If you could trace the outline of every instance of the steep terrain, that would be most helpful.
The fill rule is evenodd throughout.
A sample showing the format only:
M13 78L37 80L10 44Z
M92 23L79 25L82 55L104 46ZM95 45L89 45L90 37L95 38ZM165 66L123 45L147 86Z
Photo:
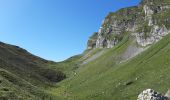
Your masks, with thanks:
M137 100L138 95L144 90L150 88L158 91L164 95L170 87L169 86L170 62L170 34L170 0L143 0L139 5L134 7L124 8L116 12L112 12L106 17L99 30L99 31L94 33L90 38L88 42L87 50L82 54L80 58L76 59L77 69L71 71L75 72L67 79L63 81L58 84L58 88L50 88L49 91L53 94L54 98L57 98L65 100ZM70 69L74 66L70 65Z
M168 91L170 80L169 73L170 75L170 4L170 0L143 0L138 6L123 8L116 12L110 12L108 16L104 20L98 32L95 32L88 41L87 49L80 55L74 56L65 61L56 63L57 62L48 61L33 55L19 47L3 43L0 43L0 100L9 100L7 99L16 100L137 100L138 95L145 89L151 88L164 94Z
M42 98L48 98L48 95L45 93L44 88L51 85L55 82L58 82L65 78L65 74L59 71L53 70L48 67L49 64L54 62L52 62L48 61L35 56L29 53L25 50L20 48L21 47L14 46L7 44L1 42L0 45L0 100L9 100L7 99L14 100L33 100L42 100Z
M111 48L120 42L125 35L125 34L130 33L135 36L136 36L136 40L138 44L142 46L146 46L154 43L160 40L163 36L168 35L166 34L170 32L170 24L169 26L170 20L170 1L168 0L143 0L139 5L134 7L124 8L116 12L112 12L106 17L101 26L98 32L94 33L94 35L89 39L88 44L88 49L97 48Z

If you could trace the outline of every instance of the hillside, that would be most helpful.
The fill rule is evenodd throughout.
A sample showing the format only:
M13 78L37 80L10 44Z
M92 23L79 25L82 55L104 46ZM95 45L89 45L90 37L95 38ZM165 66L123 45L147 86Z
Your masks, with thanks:
M59 84L58 83L58 88L52 88L48 90L53 94L55 98L59 98L65 100L121 100L137 100L137 97L139 93L145 89L150 88L154 89L164 94L170 88L169 84L170 76L169 78L170 70L169 72L170 66L170 34L163 39L157 43L152 46L148 49L139 55L125 62L120 62L120 56L125 49L126 51L127 45L132 42L128 40L123 41L123 42L119 45L109 50L101 56L95 60L87 64L80 67L76 72L77 74L73 76L68 79L63 81Z
M170 0L143 0L139 5L134 7L124 8L116 12L111 12L104 20L98 32L95 32L90 38L88 42L87 50L79 57L72 61L78 66L77 69L68 71L72 73L69 78L57 84L58 88L50 88L49 92L53 94L55 100L55 98L66 100L137 100L138 95L144 90L150 88L160 92L164 95L168 91L169 87L169 81L170 55L170 44L169 37L170 29L169 25L170 23ZM76 66L74 66L73 64L68 68L72 68Z
M98 31L93 34L89 39L87 45L87 49L82 54L74 56L62 62L52 62L38 57L19 47L0 42L0 100L71 100L137 100L138 95L144 90L150 88L156 90L164 95L170 88L169 84L170 82L170 32L170 0L142 0L138 6L130 7L121 9L115 12L111 12L107 15Z
M53 70L48 67L49 64L54 62L52 62L48 61L33 55L28 52L20 47L7 44L1 42L0 45L0 99L3 100L42 100L42 98L48 98L48 95L44 92L45 87L52 85L55 81L56 82L60 81L65 78L65 74L59 71Z

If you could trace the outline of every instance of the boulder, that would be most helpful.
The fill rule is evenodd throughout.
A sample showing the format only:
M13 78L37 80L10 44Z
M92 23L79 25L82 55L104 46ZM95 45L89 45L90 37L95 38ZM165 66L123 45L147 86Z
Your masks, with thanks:
M170 91L169 89L165 95L166 97L170 98Z
M159 93L155 91L152 89L147 89L145 90L141 93L139 95L137 100L168 100L168 98L164 96L163 96Z

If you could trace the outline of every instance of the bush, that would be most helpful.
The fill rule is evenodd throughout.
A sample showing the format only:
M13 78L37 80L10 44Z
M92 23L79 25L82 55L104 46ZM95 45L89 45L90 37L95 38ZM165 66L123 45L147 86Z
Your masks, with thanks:
M47 79L52 82L58 82L66 78L66 75L60 71L56 71L49 69L45 70L42 74L44 74L41 76L43 76Z

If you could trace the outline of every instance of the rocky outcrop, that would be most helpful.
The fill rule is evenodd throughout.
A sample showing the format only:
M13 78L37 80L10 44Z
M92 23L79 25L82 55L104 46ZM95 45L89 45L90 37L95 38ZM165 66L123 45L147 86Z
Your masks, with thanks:
M169 31L165 26L165 25L160 26L162 27L155 25L154 25L151 30L149 34L149 36L144 37L146 33L144 32L138 33L136 34L137 42L139 45L144 46L150 45L156 42L157 42L169 33L170 33L170 29Z
M165 95L165 97L166 97L170 98L170 91L169 89Z
M141 93L139 95L137 100L168 100L168 98L164 96L163 96L159 93L151 89L147 89L145 90Z
M96 47L96 41L98 33L94 33L90 38L88 41L87 46L88 46L87 49L92 49Z
M165 21L166 19L167 18L162 18L161 20L161 14L168 14L164 12L170 11L170 5L164 4L161 5L161 3L157 5L154 5L154 0L151 1L146 1L150 3L146 4L144 4L143 9L145 13L145 22L146 22L145 26L143 26L142 30L137 33L136 32L137 43L142 46L146 46L154 43L157 42L169 33L170 33L170 30L168 25L166 25L166 23L170 23ZM156 17L154 19L154 16L158 16ZM167 15L170 17L170 14Z
M99 31L95 33L95 38L90 38L88 42L88 49L99 48L111 48L118 44L126 35L130 35L135 34L136 38L138 44L142 46L146 46L154 43L158 41L163 37L169 33L170 33L170 5L169 1L165 0L144 0L137 6L126 8L124 8L116 12L113 12L109 13L109 14L102 23L102 25L99 30Z

